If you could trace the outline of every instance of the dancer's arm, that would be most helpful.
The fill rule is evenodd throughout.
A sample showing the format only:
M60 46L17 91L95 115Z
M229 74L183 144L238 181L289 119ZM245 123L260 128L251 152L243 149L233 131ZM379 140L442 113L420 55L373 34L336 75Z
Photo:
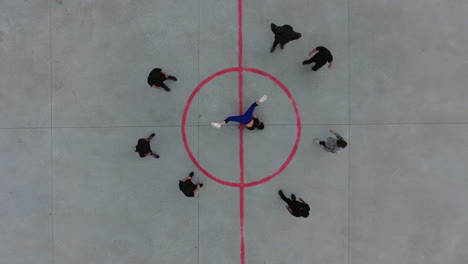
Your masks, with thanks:
M327 61L329 62L328 68L330 68L331 69L333 65L333 57L330 53L330 57Z
M197 193L200 188L200 184L197 184L197 187L194 191L194 195Z
M307 203L301 198L298 199L303 203L307 205Z
M333 130L330 130L330 132L334 134L337 138L338 139L340 139L344 140L344 139L340 134Z
M316 48L314 49L308 53L308 56L310 56L314 53L318 51Z
M166 80L168 78L168 74L161 70L161 72L164 76L165 75Z
M188 176L186 177L180 181L184 182L190 179L192 179L192 177L190 176Z

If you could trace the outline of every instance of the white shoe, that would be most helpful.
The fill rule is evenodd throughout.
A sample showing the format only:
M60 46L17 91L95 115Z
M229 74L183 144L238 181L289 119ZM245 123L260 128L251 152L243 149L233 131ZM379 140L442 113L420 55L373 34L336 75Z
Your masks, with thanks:
M211 126L215 128L219 128L218 129L222 126L221 125L220 123L211 122Z
M262 103L268 99L267 95L263 95L265 96L262 96L259 100L260 103Z
M319 145L320 145L320 140L316 138L314 138L313 141L315 143Z

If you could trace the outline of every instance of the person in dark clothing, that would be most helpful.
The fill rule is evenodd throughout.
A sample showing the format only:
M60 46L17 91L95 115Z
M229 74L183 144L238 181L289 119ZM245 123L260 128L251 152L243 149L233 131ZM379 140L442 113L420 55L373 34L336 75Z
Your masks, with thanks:
M308 204L301 198L300 197L298 202L294 194L291 195L291 199L287 198L283 193L282 190L279 190L279 194L282 200L287 203L286 207L290 214L296 217L301 217L307 218L309 215L310 208Z
M135 148L135 152L138 152L141 158L143 158L147 156L152 156L156 158L159 158L159 155L155 153L151 150L150 143L150 142L155 135L153 132L148 138L142 138L138 140L138 143Z
M310 56L314 53L317 52L313 57L308 60L303 61L304 65L308 64L315 63L315 64L312 68L313 71L317 71L319 69L328 62L329 62L328 68L332 69L333 61L333 57L330 51L326 48L322 46L319 46L307 54Z
M275 49L278 44L280 44L280 48L284 50L284 45L290 41L299 39L302 35L299 33L294 31L292 27L289 25L278 26L272 23L271 25L271 29L275 36L275 38L274 42L270 51L272 53Z
M166 73L159 68L154 68L150 73L148 77L147 81L150 86L154 88L161 88L161 87L166 90L164 91L170 92L170 88L167 87L163 82L168 79L175 81L177 81L177 77L171 76Z
M193 181L191 181L194 175L194 172L191 172L188 177L185 178L181 180L179 180L179 189L188 197L194 197L197 192L203 185L204 184L198 184L196 185L191 182Z

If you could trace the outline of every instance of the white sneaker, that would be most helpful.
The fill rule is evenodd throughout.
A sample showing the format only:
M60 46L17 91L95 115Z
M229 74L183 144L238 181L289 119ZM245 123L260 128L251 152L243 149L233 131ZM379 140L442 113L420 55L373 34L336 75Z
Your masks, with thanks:
M259 100L260 103L262 103L268 99L267 95L263 95L265 96L262 96Z
M319 145L320 145L320 140L316 138L314 138L313 141L315 143Z
M211 122L211 126L215 128L219 128L218 129L222 126L221 125L220 123Z

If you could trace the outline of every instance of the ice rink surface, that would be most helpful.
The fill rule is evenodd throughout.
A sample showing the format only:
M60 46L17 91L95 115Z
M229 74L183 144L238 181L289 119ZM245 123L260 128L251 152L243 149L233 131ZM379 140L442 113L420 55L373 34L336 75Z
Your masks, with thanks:
M281 0L0 0L0 263L11 264L314 264L468 264L468 48L468 0L331 0L327 1ZM201 173L188 156L182 138L182 117L187 101L198 84L218 71L239 66L261 70L279 80L290 92L301 117L301 138L294 157L282 173L262 184L243 188L221 185ZM215 78L198 91L187 111L186 130L187 143L199 165L224 182L255 182L277 171L291 152L297 136L297 119L290 99L271 79L251 72L232 72ZM239 102L244 110L265 93L270 97L254 111L265 124L265 130L240 132L234 122L218 130L208 124L239 113ZM279 188L303 198L311 207L309 218L295 218L289 215L277 193ZM313 72L301 63L316 46L326 46L333 54L334 66ZM273 36L269 24L289 24L303 36L270 53ZM338 154L323 152L312 139L331 137L330 129L338 131L350 145ZM172 92L150 88L146 81L149 72L157 67L178 78L178 82L166 81ZM194 181L205 184L195 198L186 198L178 189L178 182L192 171L196 171ZM138 139L156 133L151 147L162 157L140 159L133 149Z

